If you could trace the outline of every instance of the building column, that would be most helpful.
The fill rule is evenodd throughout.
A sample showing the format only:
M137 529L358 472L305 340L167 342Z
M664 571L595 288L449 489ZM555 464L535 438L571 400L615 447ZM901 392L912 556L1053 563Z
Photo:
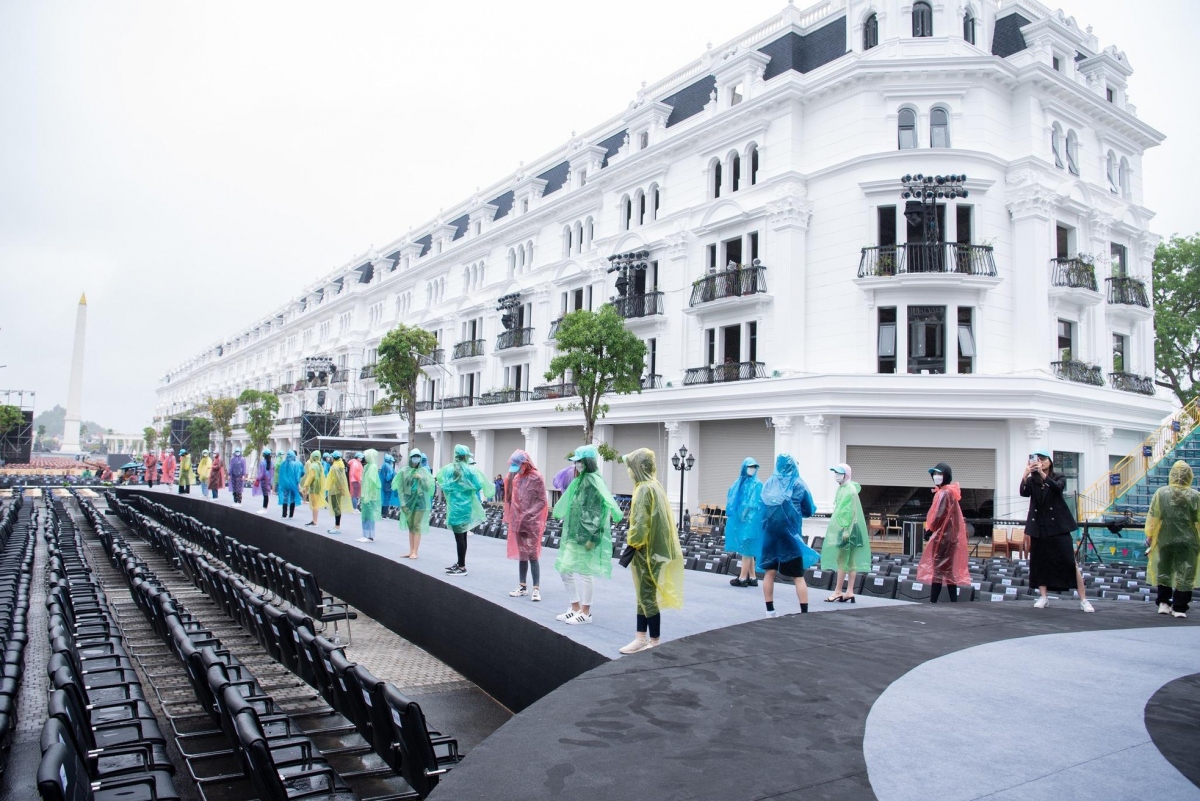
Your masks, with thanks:
M806 253L807 233L814 206L807 198L807 190L805 184L788 182L778 190L780 198L767 204L767 236L760 236L760 259L766 267L767 288L776 298L788 298L790 307L801 310L806 309ZM784 314L777 304L772 316L773 334L760 325L759 359L765 363L767 371L779 370L784 374L806 371L806 340L802 337L797 347L795 335L796 323L794 315Z
M792 454L794 450L793 431L793 416L773 416L771 421L775 436L775 456L785 453ZM773 462L770 466L773 471Z
M796 458L800 474L808 484L818 511L825 512L832 510L834 491L830 481L826 480L829 467L841 460L832 459L830 455L830 432L838 423L838 418L823 414L805 415L804 421L809 431L809 446L798 448L793 454Z
M431 468L435 471L446 463L446 451L445 444L449 441L444 431L429 434L433 442L433 452L429 456ZM410 444L410 450L414 445Z
M1007 205L1012 216L1014 285L1022 288L1022 294L1029 298L1047 298L1049 293L1049 266L1053 239L1050 215L1055 202L1052 191L1035 184L1028 184L1012 191L1016 199ZM1058 360L1055 322L1048 303L1042 302L1016 303L1013 314L1012 370L1016 372L1035 370L1048 371L1050 362Z
M495 474L493 459L494 431L490 429L477 429L470 432L475 442L474 455L477 465L489 479Z
M680 487L680 471L674 469L671 462L671 457L678 452L680 447L686 445L690 455L695 455L696 465L684 478L683 508L695 514L699 507L699 470L705 469L700 438L700 427L698 421L667 421L665 425L667 433L667 453L657 455L658 477L665 489L678 518L683 513L679 507Z
M525 427L520 430L525 439L525 451L529 454L531 459L547 479L547 487L557 470L551 471L549 463L548 440L547 429L539 427Z

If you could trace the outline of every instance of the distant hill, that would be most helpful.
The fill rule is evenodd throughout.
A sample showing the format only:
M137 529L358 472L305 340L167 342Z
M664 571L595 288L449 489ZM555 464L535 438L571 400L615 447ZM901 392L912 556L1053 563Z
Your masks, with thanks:
M58 404L52 408L44 411L34 417L33 424L35 433L39 425L45 425L47 437L60 437L64 434L65 416L65 409ZM90 434L99 434L107 431L107 428L93 421L86 421L82 424L86 425Z

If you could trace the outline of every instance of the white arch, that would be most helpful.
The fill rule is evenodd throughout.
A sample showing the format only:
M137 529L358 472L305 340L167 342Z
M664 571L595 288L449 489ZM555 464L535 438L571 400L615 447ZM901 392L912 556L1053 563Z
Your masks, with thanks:
M717 222L721 222L745 216L745 211L738 202L730 199L722 199L721 201L712 205L706 212L700 223L700 227L705 227Z

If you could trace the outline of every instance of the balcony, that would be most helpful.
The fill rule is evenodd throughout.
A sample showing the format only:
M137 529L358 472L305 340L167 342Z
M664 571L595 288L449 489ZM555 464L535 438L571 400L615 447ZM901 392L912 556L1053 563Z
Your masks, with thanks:
M1052 271L1051 282L1052 287L1072 289L1083 289L1098 292L1098 287L1093 264L1076 258L1056 258L1051 260Z
M425 401L417 401L415 404L415 409L417 413L436 410L441 407L438 401L423 400Z
M766 377L764 362L731 362L725 364L687 369L684 380L684 385L698 385L750 380Z
M662 379L662 375L658 374L648 374L641 377L641 386L643 390L652 389L657 389L662 388L663 384Z
M454 397L444 398L441 402L441 408L446 409L453 409L464 408L478 405L478 399L470 396L458 396Z
M1109 376L1110 384L1115 389L1154 397L1156 393L1154 379L1151 377L1122 372L1111 372Z
M531 400L531 393L527 391L510 389L502 389L496 391L483 393L480 397L477 405L481 405L485 406L512 403Z
M862 248L857 278L890 277L909 274L952 274L996 278L997 274L991 246L950 243L908 243L904 244Z
M555 384L551 384L536 386L531 393L531 400L557 399L577 396L577 389L574 383L566 382Z
M1100 367L1073 360L1051 362L1051 367L1056 377L1060 379L1097 386L1104 386L1103 374Z
M342 368L330 382L331 386L343 386L347 384L349 380L348 372Z
M348 410L345 415L347 419L357 419L371 416L371 409L363 407L359 407Z
M445 350L442 348L435 348L431 353L421 358L419 362L423 365L440 364L445 364Z
M502 332L497 336L496 347L496 351L505 350L524 346L528 346L532 344L533 329L531 327L511 329Z
M375 378L376 364L369 364L361 367L359 378L363 380Z
M1108 303L1114 305L1137 306L1148 310L1150 306L1144 282L1140 279L1124 276L1106 278L1108 289Z
M296 382L292 390L298 392L305 390L309 384L305 380L301 379Z
M641 294L628 295L615 297L611 302L619 315L628 320L650 317L664 314L663 294L660 290Z
M552 321L550 325L548 338L553 339L556 337L558 330L563 319L563 316Z
M484 339L475 339L457 343L454 347L452 359L461 359L477 357L482 357L484 354Z
M707 275L693 282L689 306L693 307L720 299L748 296L765 293L767 289L765 278L765 267L760 265L747 267L740 265L734 268Z

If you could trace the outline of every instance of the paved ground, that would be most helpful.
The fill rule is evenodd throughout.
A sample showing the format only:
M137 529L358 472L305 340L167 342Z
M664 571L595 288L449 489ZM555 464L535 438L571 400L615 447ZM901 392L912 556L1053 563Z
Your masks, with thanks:
M631 575L614 561L612 580L596 580L592 624L568 627L554 618L569 607L566 592L552 566L558 550L545 548L541 561L542 601L534 604L529 597L513 598L507 594L518 585L518 562L507 559L505 540L473 535L469 537L467 577L445 577L444 568L457 559L452 535L447 529L434 529L422 539L419 559L410 563L416 570L461 584L467 590L566 635L611 659L620 658L619 648L631 640L635 632L635 603ZM761 588L734 588L729 585L730 577L685 570L685 608L663 612L662 638L670 640L763 618L766 612ZM408 534L400 532L396 521L382 520L377 523L376 543L354 543L362 533L358 514L343 515L341 539L391 559L398 559L408 552ZM810 591L810 612L856 613L867 609L906 604L900 601L862 597L854 605L822 602L828 591ZM304 523L312 520L308 508L298 508L290 524L324 537L334 523L327 510L321 510L317 528L305 528ZM775 600L780 616L800 611L792 585L778 585ZM250 515L261 511L261 499L245 495L243 507ZM280 511L273 498L266 514L279 518ZM232 505L230 494L222 491L220 499L210 502ZM153 492L170 492L172 488L155 488Z

